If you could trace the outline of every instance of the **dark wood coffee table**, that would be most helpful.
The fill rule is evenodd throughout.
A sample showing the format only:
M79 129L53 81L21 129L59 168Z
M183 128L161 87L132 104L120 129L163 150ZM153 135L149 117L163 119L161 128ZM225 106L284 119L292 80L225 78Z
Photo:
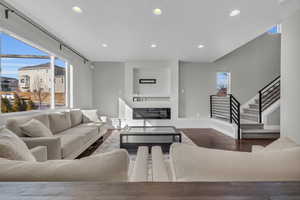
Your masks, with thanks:
M161 146L161 147L164 152L168 152L171 144L176 143L176 142L181 143L182 139L182 135L181 132L174 127L172 126L154 126L150 127L144 126L132 126L127 128L120 133L120 148L124 148L128 150L129 151L135 151L137 150L139 146L146 146L150 147L155 146ZM148 149L151 150L151 148Z

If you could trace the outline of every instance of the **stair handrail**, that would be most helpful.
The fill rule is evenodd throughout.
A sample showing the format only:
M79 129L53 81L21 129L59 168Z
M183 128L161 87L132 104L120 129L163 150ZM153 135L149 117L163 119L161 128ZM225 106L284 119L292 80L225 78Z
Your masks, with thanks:
M242 139L241 138L240 127L241 127L240 120L240 111L241 103L231 94L227 94L229 95L223 97L229 97L229 121L231 124L234 123L237 125L238 129L238 140ZM210 116L211 118L215 117L212 115L214 114L213 111L214 104L213 103L213 97L217 96L219 95L210 95ZM220 97L222 97L221 95Z
M240 111L241 103L237 100L238 99L233 96L235 95L230 94L230 120L232 124L233 122L237 125L238 129L238 140L242 139L241 138L240 127L241 127L240 124Z
M279 80L280 80L281 76L279 76L277 77L273 80L260 90L258 91L260 92L264 91L264 90Z
M280 83L281 77L282 76L278 76L264 87L258 92L259 98L259 103L258 101L259 107L259 123L262 123L262 115L263 111L264 111L279 99L280 99L280 87L281 81ZM279 94L277 96L275 90L275 94L274 96L274 92L271 96L273 99L263 97L270 97L269 93L270 95L276 88ZM263 104L267 102L272 102L268 104L265 104L265 108Z

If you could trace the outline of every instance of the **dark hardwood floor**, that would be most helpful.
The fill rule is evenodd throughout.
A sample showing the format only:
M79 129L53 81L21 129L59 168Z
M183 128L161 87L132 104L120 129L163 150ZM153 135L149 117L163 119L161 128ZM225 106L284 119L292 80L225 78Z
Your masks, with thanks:
M213 129L181 129L193 142L199 146L207 148L219 149L224 150L236 151L251 152L251 149L252 145L260 145L265 146L269 144L275 140L252 140L254 139L248 140L239 140L241 141L236 140L217 131ZM108 132L104 135L103 139L101 139L97 141L77 158L78 159L89 156L110 136L113 130L108 130Z
M236 140L213 129L182 129L182 130L193 142L199 146L203 147L216 149L227 150L236 151L251 152L251 149L252 145L260 145L265 146L269 144L275 140L267 140L263 139L257 140L252 139L246 140Z

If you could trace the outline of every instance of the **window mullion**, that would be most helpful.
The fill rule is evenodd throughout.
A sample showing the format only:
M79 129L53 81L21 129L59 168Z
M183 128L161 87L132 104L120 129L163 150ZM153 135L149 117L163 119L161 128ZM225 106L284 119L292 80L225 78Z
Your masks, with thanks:
M65 104L67 108L68 108L70 104L69 103L70 101L69 98L70 100L69 95L69 88L70 86L69 81L70 77L69 79L70 73L69 66L68 62L65 62L65 78L66 80L64 81L65 91Z
M50 60L50 67L51 75L50 73L51 85L51 109L55 109L55 56L52 56L51 54L50 58L51 62Z

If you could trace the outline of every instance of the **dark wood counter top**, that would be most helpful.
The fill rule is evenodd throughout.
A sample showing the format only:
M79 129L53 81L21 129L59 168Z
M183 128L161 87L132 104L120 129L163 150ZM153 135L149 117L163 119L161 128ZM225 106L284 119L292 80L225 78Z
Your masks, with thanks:
M194 200L198 199L209 200L268 200L281 200L285 199L290 200L300 200L300 182L278 183L115 183L107 184L94 182L54 183L26 182L22 183L18 182L0 182L0 199L3 200L54 200L89 200L93 199L110 200L129 200L133 199L140 200Z

